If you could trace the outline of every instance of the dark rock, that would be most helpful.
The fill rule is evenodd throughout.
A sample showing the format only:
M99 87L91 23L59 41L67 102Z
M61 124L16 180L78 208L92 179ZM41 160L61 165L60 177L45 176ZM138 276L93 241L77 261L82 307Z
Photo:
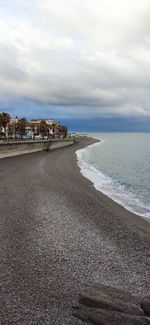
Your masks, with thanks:
M140 316L144 315L144 311L141 307L141 299L138 299L140 298L134 296L128 292L114 288L99 284L93 284L86 287L83 293L81 293L80 303L83 305L90 307L100 308L102 309L113 310L133 315L140 315Z
M96 283L85 286L83 292L81 292L79 303L81 303L74 310L74 315L84 321L89 322L93 324L100 325L150 325L150 320L146 317L150 315L150 301L147 300L140 297L135 296L129 292L104 285L99 283Z
M120 289L106 285L99 283L91 283L89 284L84 286L84 291L87 292L92 292L94 293L103 295L106 294L113 298L114 296L120 299L124 298L124 301L129 302L134 304L138 304L141 302L141 298L133 295L133 294L128 291L124 290L125 289Z
M141 304L141 306L144 311L146 315L150 316L150 301L146 300L143 300Z
M92 307L110 310L114 310L125 313L133 315L140 315L140 316L144 315L144 311L143 310L140 306L129 303L123 302L117 299L110 300L110 299L106 297L104 298L85 295L84 297L83 295L80 301L81 304L90 307Z
M150 266L150 251L147 256L147 262Z
M98 308L91 308L80 306L78 310L75 310L73 314L77 317L84 321L89 322L89 320L92 324L101 325L150 325L150 320L148 320L148 318L141 316L132 315L121 313L116 311L106 310Z

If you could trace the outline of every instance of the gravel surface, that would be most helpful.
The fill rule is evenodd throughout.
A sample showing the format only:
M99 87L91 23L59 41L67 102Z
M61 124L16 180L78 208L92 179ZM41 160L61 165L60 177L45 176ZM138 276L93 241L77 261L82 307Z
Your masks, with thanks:
M89 138L83 138L77 145L48 152L42 152L2 159L0 161L0 226L1 289L0 325L53 325L79 325L84 323L71 316L71 306L77 303L79 292L85 283L95 281L121 288L127 289L136 294L150 297L150 283L149 279L150 271L149 259L150 255L150 224L141 218L127 211L100 192L96 191L91 182L82 176L76 162L76 150L96 141Z

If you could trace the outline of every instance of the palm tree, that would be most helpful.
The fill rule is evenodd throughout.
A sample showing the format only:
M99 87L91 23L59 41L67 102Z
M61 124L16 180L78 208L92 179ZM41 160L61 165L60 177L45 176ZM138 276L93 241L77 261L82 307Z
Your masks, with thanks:
M57 123L53 123L52 125L53 137L54 138L55 138L56 126L57 128Z
M51 138L50 137L50 134L51 126L47 126L47 139Z
M68 130L67 126L62 126L61 129L64 139L65 138L67 137Z
M40 123L40 131L42 135L42 139L44 139L44 137L48 132L48 128L47 124L43 119Z
M62 133L62 127L59 123L56 128L57 133L59 137L59 140Z
M0 130L2 126L2 117L0 112Z
M25 134L26 131L27 121L25 118L22 118L18 120L17 125L17 130L20 134L22 140L24 134Z
M4 128L5 132L5 136L8 140L8 124L10 120L10 115L8 113L2 112L0 115L0 120L1 122L0 123L3 128Z
M0 135L2 132L2 125L1 112L0 115Z
M35 131L36 133L35 127L32 123L28 122L28 126L31 130L33 139L32 137L33 141L35 138Z
M59 136L59 140L62 135L64 139L65 138L66 138L68 132L68 128L65 126L63 126L59 124L60 125L57 125L56 129Z
M15 120L13 124L13 136L14 140L16 140L16 136L17 126L18 118L16 115Z

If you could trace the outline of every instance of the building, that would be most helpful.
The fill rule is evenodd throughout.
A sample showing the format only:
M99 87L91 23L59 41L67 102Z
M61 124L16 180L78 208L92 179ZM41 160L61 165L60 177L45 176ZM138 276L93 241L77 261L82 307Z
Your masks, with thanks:
M37 138L41 136L40 127L40 122L45 120L40 119L33 119L30 121L28 121L25 129L26 129L24 136L25 137L29 139L35 139L36 136ZM17 124L19 120L19 119L16 115L16 118L11 118L6 128L6 137L12 139L18 139L20 138L20 134L17 128ZM47 126L47 135L45 135L45 137L49 137L50 134L52 137L57 135L57 127L58 123L51 119L48 119L44 121L46 122ZM5 137L5 131L3 127L1 127L0 132L1 139L3 137Z
M33 129L35 133L37 133L40 127L40 122L43 120L31 120L30 122L30 126L32 129L32 131Z
M34 119L36 120L31 120L30 124L33 131L34 128L34 132L37 133L38 133L40 126L40 122L41 124L42 119ZM53 130L52 125L57 123L55 121L51 119L48 119L46 120L45 121L49 129L49 134L53 135Z
M16 135L16 131L18 120L19 120L17 116L15 117L17 118L11 118L7 126L7 130L6 130L8 133L8 137L10 138L14 138L15 140Z

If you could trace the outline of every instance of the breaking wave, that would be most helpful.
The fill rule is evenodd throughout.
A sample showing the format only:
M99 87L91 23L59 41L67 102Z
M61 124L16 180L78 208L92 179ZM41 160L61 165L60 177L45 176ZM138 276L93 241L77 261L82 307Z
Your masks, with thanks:
M96 146L100 143L96 143L83 149L81 149L76 151L78 161L78 165L80 168L82 175L89 179L93 184L96 189L100 191L119 204L131 212L146 218L150 218L150 206L145 204L137 198L135 194L131 193L126 187L126 186L119 183L118 180L115 180L110 177L106 175L86 161L85 157L85 153L89 150L91 146Z

